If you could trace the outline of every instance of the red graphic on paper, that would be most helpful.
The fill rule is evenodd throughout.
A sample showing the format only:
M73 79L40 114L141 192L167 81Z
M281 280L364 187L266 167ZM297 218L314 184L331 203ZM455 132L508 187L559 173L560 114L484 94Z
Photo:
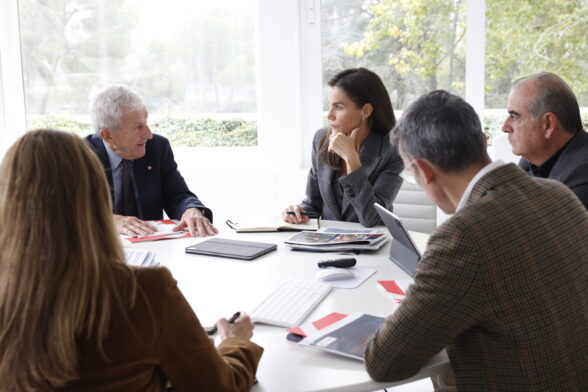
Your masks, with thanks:
M348 316L340 313L333 312L317 320L316 320L311 323L318 331ZM302 324L304 325L291 328L287 330L290 333L305 337L308 335L304 332L303 328L309 328L309 324Z
M406 294L398 285L395 281L378 281L378 282L387 292L400 295L406 295Z
M348 315L344 314L336 313L335 312L313 322L311 323L318 329L316 330L320 330L346 317Z

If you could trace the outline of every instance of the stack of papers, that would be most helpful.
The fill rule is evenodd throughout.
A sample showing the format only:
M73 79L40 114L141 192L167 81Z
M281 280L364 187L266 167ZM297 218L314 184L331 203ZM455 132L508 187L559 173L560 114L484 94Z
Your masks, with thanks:
M349 251L352 250L378 250L387 240L384 231L375 229L373 230L348 230L333 228L325 228L315 232L303 231L284 242L293 249L298 250L304 250L316 252Z
M141 267L145 267L156 266L160 264L155 260L155 253L147 250L142 249L138 249L124 248L125 258L128 265Z
M159 240L164 239L181 238L190 237L190 233L186 230L176 231L172 231L172 229L177 226L177 222L170 220L152 220L147 222L156 228L155 232L151 234L142 236L138 236L134 237L123 235L129 242L134 243L149 241Z

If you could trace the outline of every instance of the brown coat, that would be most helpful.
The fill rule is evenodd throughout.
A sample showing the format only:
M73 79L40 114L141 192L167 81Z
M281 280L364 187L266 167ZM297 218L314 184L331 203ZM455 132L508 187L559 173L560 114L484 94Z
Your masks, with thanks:
M258 363L263 352L262 348L242 338L228 338L221 343L217 351L188 303L179 290L176 282L166 268L136 269L139 290L136 304L127 316L130 324L120 312L113 313L110 336L105 342L104 347L108 360L104 360L99 353L95 340L80 341L80 379L59 390L62 391L93 391L158 392L165 389L166 381L170 381L176 392L192 391L247 391L251 388Z
M563 185L554 181L529 177L512 163L488 172L474 187L466 205L432 234L415 276L415 281L401 306L384 324L369 343L366 354L366 367L373 379L391 381L403 379L415 374L424 363L443 348L447 348L459 391L587 391L588 384L588 213L580 201Z

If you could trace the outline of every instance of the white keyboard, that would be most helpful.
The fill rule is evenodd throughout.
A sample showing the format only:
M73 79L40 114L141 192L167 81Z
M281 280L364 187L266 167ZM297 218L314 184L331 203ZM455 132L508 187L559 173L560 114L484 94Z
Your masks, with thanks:
M260 304L249 314L255 323L257 322L285 327L291 327L298 326L304 319L322 300L330 291L332 287L330 285L318 282L314 280L288 279L278 287Z

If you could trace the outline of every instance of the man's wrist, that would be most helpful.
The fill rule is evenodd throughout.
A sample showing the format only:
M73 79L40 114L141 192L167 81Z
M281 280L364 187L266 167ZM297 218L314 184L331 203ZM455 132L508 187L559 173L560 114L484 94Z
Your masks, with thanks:
M189 212L191 217L206 217L204 210L196 207L191 207L187 209L186 212Z

